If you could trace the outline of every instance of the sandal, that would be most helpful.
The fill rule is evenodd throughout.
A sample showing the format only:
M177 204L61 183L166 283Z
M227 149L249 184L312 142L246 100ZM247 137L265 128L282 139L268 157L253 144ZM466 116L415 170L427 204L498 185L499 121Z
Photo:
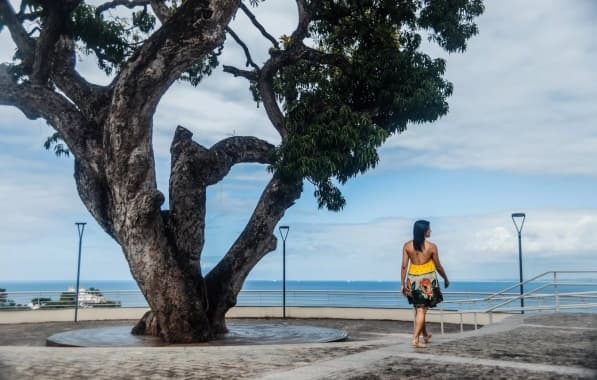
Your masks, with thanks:
M423 335L423 339L425 343L425 344L429 343L430 338L431 340L432 334L432 333L427 334L429 335Z
M426 345L424 343L420 343L418 339L414 340L412 342L414 348L426 348Z

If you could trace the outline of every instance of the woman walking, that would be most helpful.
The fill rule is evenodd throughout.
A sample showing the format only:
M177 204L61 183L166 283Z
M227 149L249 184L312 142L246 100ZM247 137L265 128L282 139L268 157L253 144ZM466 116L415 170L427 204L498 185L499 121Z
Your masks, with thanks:
M414 331L412 344L416 348L425 348L425 344L420 342L419 336L422 335L425 343L429 343L432 334L426 330L425 319L428 308L434 307L443 300L436 274L436 270L443 278L447 289L449 285L449 280L440 262L437 245L425 239L431 236L430 222L424 220L420 220L414 223L413 232L413 240L404 243L401 273L401 291L407 296L409 304L413 305L416 311ZM408 278L406 277L408 268Z

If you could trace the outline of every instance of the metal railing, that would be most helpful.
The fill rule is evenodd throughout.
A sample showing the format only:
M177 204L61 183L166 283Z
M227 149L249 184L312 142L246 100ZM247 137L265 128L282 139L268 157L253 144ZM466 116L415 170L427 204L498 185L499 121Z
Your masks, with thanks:
M406 300L398 290L333 290L323 289L305 290L287 289L287 306L323 307L385 308L389 309L404 308L410 307ZM7 291L5 298L11 302L0 303L0 310L19 309L45 309L74 308L75 299L74 292L48 291ZM95 307L111 305L115 307L148 307L147 303L139 290L101 290L101 294L106 301L102 304L90 302L81 294L78 307ZM237 306L281 306L282 290L242 290L239 295ZM483 297L491 295L491 292L444 292L445 298L458 300L464 297Z
M441 333L444 333L444 321L451 315L458 315L460 330L464 330L464 318L468 315L469 323L478 329L478 317L482 314L489 319L488 323L492 324L495 314L532 313L548 311L560 312L564 310L587 311L597 311L597 271L549 271L522 282L528 290L521 295L512 291L522 285L518 283L494 293L486 292L444 291L444 300L436 313L440 314ZM398 290L379 291L359 290L291 290L286 291L286 306L381 308L393 309L400 308L411 308ZM0 310L20 310L74 308L75 292L47 291L0 292ZM148 307L147 303L139 290L101 290L102 302L98 302L79 295L79 307ZM238 300L237 306L281 306L281 290L241 290ZM526 299L524 308L512 304L522 298ZM566 275L572 275L573 279L565 279Z
M444 315L458 314L460 318L460 330L463 331L463 316L467 314L473 314L474 328L478 328L477 318L478 314L486 314L489 319L489 324L493 324L494 314L507 314L535 312L560 312L566 310L580 311L597 309L597 271L585 270L581 271L547 271L522 282L508 287L486 297L457 300L446 300L441 304L440 315L441 333L444 334ZM446 310L445 305L457 302L461 304L465 303L474 305L468 309ZM521 294L508 293L522 285L532 285L537 285L532 290L528 290ZM508 306L512 303L524 299L527 306ZM566 280L561 277L567 275L574 275L574 280ZM486 307L482 308L476 307L480 303L485 303ZM595 290L578 290L579 286L584 289L591 288ZM551 292L545 293L539 292L551 289ZM583 277L587 277L586 281L582 281Z

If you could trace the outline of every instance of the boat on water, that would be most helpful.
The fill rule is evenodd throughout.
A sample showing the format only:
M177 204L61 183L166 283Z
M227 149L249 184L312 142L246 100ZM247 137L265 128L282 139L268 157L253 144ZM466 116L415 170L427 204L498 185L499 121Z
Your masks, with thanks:
M120 307L120 302L114 302L109 300L97 289L93 288L87 289L83 288L79 288L78 295L78 303L80 308L89 308L97 306L106 306L108 305L116 307ZM60 296L60 301L53 301L49 298L45 299L41 298L34 299L27 305L30 309L35 310L45 308L54 308L58 306L69 307L67 306L73 307L76 299L75 287L70 286L65 293L64 291Z

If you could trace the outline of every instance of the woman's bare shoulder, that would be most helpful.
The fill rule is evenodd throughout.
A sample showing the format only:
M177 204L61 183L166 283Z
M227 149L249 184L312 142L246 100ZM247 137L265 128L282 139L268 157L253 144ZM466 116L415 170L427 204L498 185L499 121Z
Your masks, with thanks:
M413 244L413 240L408 240L410 241L405 242L403 246L404 249L407 249L412 248Z
M426 240L425 243L428 244L429 244L429 249L434 250L436 253L437 251L437 245L434 243L428 240Z

